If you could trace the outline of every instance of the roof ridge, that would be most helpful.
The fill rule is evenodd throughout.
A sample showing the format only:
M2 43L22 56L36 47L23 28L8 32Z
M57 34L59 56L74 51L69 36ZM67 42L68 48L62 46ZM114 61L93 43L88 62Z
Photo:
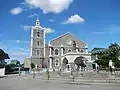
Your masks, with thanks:
M58 39L68 34L69 34L73 35L69 32L67 32L63 34L49 41L49 43Z

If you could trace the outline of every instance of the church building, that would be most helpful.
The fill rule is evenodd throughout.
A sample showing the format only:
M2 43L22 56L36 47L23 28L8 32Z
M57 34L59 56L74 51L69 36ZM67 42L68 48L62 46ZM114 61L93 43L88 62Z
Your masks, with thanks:
M53 39L47 44L45 42L46 37L45 36L45 29L40 26L40 22L38 18L37 17L36 24L33 28L32 26L31 35L31 50L30 54L29 61L33 63L39 67L42 68L48 68L50 70L56 70L60 69L64 71L64 70L69 71L72 69L74 69L78 70L82 68L83 67L87 67L87 65L90 61L91 63L91 53L88 52L88 48L87 44L72 34L70 33L66 33L57 37Z

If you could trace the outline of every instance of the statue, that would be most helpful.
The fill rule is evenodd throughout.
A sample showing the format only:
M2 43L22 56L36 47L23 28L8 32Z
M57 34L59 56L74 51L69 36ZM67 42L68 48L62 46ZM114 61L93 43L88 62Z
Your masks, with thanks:
M73 51L76 51L76 43L77 42L73 41Z
M109 62L109 68L111 75L112 75L115 68L114 64L113 63L111 59Z

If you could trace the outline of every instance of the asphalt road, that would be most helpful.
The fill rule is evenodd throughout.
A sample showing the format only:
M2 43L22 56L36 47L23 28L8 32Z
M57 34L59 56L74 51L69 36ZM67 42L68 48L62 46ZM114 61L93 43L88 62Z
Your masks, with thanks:
M8 76L10 77L0 78L0 90L120 90L120 85L118 84L83 84L85 83L79 84L74 84L59 82L51 81L36 79L27 79L26 77L26 79L16 76Z

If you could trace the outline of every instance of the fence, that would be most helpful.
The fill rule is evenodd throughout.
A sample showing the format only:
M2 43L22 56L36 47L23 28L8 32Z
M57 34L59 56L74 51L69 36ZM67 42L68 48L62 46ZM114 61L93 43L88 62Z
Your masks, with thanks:
M95 72L69 72L65 73L57 71L53 72L46 71L42 72L44 71L34 71L36 72L31 71L29 72L25 72L23 73L25 74L20 76L25 76L31 78L42 79L49 80L64 81L80 82L85 81L89 81L93 82L96 81L108 83L114 82L115 83L118 81L120 81L120 73L118 72L117 72L113 75L112 76L109 72L101 71L99 73Z

